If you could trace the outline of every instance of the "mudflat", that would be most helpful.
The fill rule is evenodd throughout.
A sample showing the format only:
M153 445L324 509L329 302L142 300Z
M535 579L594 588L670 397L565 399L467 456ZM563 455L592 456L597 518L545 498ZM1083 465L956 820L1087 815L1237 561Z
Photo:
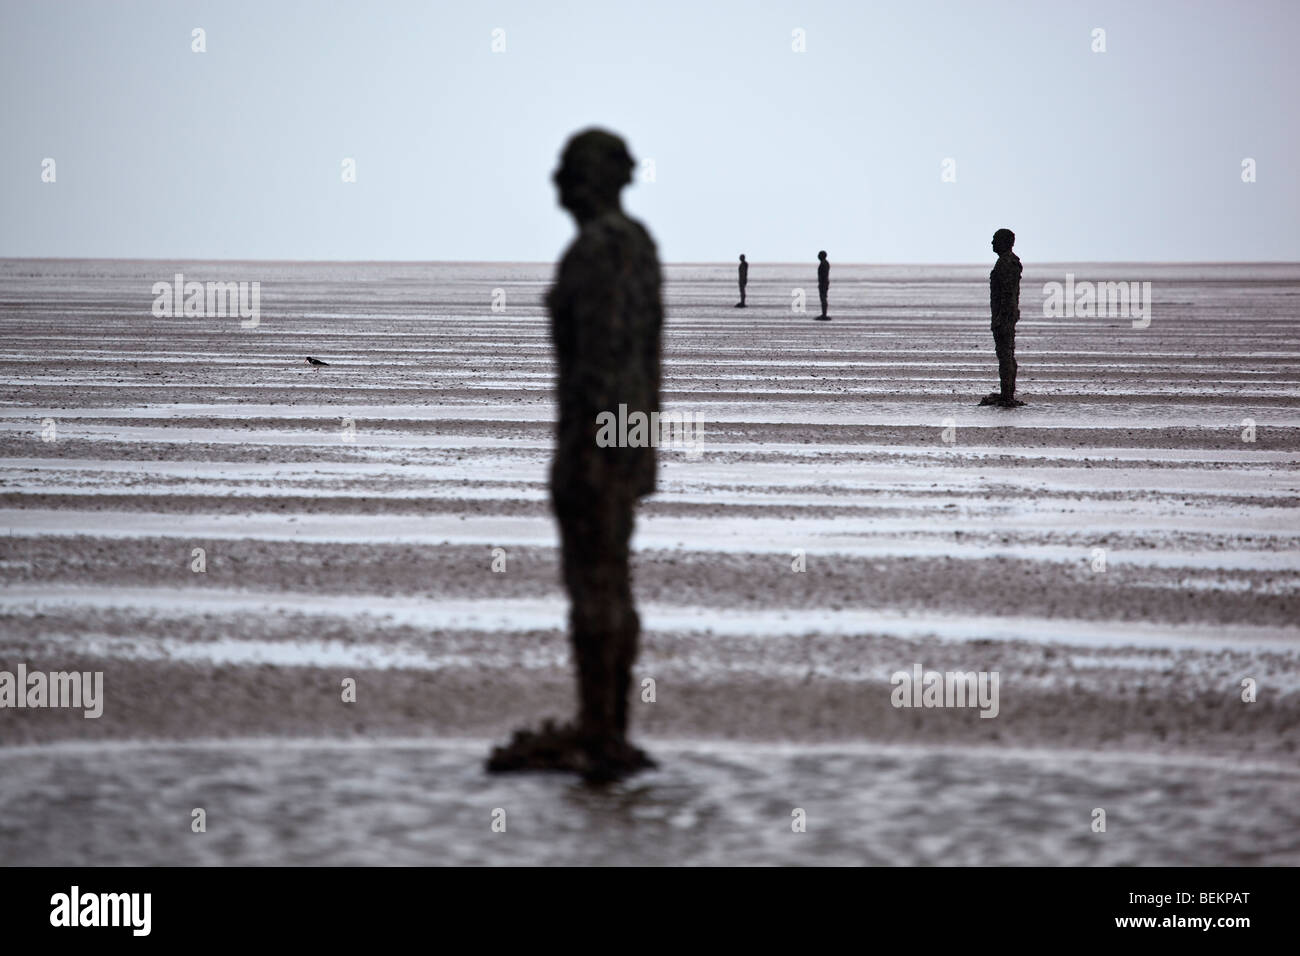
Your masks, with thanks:
M634 733L664 767L622 786L614 806L554 778L487 781L480 760L513 727L572 712L572 683L546 478L553 433L552 363L542 302L549 266L497 264L315 264L1 260L0 273L0 670L103 672L102 717L65 707L0 707L0 858L10 862L674 862L1090 862L1300 863L1300 518L1300 266L1026 265L1018 341L1020 409L978 406L997 379L987 315L987 267L837 267L829 325L791 311L792 289L816 290L806 267L753 265L746 311L735 312L732 265L667 267L664 406L702 422L701 446L662 451L659 492L639 510L634 577L644 631L637 674L655 693L634 705ZM261 282L261 323L245 329L237 318L155 318L150 285L183 270L187 279ZM1151 319L1041 316L1042 287L1065 277L1152 282ZM997 717L969 708L894 707L892 674L924 670L999 674ZM206 789L228 801L227 837L200 848L188 840L188 815ZM536 828L518 845L491 841L489 810L512 803ZM1141 835L1149 856L1088 829L1095 807ZM795 806L837 831L799 844L784 842ZM346 817L356 834L331 843L304 831ZM315 809L286 830L280 811L297 796ZM112 823L68 836L74 814Z

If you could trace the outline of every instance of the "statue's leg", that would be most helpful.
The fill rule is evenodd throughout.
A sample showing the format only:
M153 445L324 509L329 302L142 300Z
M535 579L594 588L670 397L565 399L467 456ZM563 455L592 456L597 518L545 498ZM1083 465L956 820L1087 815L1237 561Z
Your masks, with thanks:
M564 579L571 599L570 630L576 665L579 706L578 727L583 738L594 746L620 739L618 693L627 688L627 678L619 675L620 663L624 660L630 591L627 581L626 537L620 546L619 507L615 496L607 490L598 493L594 490L581 501L570 500L558 509L563 539Z
M646 755L625 741L632 666L636 653L638 627L629 580L628 551L635 497L630 493L622 497L622 486L576 487L569 472L553 483L553 504L561 539L562 579L570 598L570 635L577 675L578 717L572 724L558 726L547 720L537 731L519 729L508 743L494 749L488 761L488 770L503 772L527 770L566 770L579 772L592 781L607 781L655 765Z
M1015 358L1015 325L1013 320L1008 329L1008 352L1010 364L1010 397L1014 398L1015 393L1018 368L1018 364Z
M638 652L640 625L631 585L629 545L634 523L636 498L629 497L617 502L611 566L615 572L616 604L620 625L617 633L614 666L614 724L620 738L625 738L628 727L628 708L634 688L632 671Z
M1003 399L1010 399L1014 397L1015 380L1013 348L1011 337L1013 333L1002 323L994 324L993 331L995 343L995 352L998 360L1000 385L1000 393Z
M655 765L649 756L626 740L640 627L630 580L630 545L636 501L631 479L600 495L590 493L563 510L565 580L572 599L571 635L577 669L579 705L577 740L587 755L586 777L593 780L609 780Z

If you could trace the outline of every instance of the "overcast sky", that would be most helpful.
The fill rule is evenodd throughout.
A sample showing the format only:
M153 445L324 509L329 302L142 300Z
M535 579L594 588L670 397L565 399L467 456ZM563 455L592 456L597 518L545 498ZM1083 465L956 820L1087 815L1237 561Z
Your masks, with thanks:
M628 187L625 206L651 228L665 261L804 261L824 247L837 262L977 262L989 259L989 235L1000 225L1016 230L1021 257L1039 261L1300 260L1300 2L1179 2L726 2L663 0L568 2L88 2L0 0L0 256L552 261L573 233L548 179L567 135L596 124L625 135L636 158L653 161L654 179ZM1241 182L1245 158L1256 160L1257 182ZM342 182L343 159L356 160L356 183ZM206 30L206 53L191 51L195 27ZM55 159L55 183L41 182L44 159ZM1105 53L1093 53L1095 27L1105 29ZM805 31L806 53L793 51L795 29ZM954 160L955 182L942 182L945 158ZM494 29L504 30L504 52L492 52Z

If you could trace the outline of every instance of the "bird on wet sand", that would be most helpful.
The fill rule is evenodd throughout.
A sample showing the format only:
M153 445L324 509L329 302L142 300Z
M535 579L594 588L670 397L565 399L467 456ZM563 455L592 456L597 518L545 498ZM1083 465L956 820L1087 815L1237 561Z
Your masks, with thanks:
M306 363L314 367L326 367L331 364L316 358L308 356L304 359Z

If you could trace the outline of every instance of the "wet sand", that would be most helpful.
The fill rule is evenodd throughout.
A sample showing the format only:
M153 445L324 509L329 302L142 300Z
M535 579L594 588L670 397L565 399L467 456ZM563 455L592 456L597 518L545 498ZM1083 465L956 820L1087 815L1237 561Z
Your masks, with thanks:
M663 453L659 493L640 510L634 572L645 632L637 680L654 679L657 700L635 706L635 732L665 766L599 797L560 779L488 780L478 765L492 739L573 706L554 541L544 490L554 403L542 297L548 267L0 261L0 670L103 670L106 702L98 721L64 709L0 710L0 862L604 862L1299 863L1300 539L1300 267L1116 265L1029 268L1019 335L1021 410L976 407L997 381L986 317L986 268L837 267L830 324L789 313L790 288L813 285L796 267L753 268L749 310L735 310L731 267L669 267L664 404L705 418L704 454ZM1072 270L1079 278L1152 280L1156 299L1150 329L1124 319L1042 319L1040 287ZM188 278L262 282L262 325L246 331L233 319L154 319L149 286L183 269ZM998 671L1001 711L893 708L889 675L919 662L929 671ZM227 807L199 847L188 814L206 802ZM489 812L518 810L518 843L491 839ZM809 810L809 833L790 834L791 808ZM1097 806L1113 821L1106 835L1088 829ZM340 701L342 679L357 680L357 703ZM1242 679L1258 681L1258 701L1241 702ZM507 289L507 312L491 312L493 288ZM206 572L191 571L193 548L205 549ZM506 572L492 572L493 548L505 549Z

